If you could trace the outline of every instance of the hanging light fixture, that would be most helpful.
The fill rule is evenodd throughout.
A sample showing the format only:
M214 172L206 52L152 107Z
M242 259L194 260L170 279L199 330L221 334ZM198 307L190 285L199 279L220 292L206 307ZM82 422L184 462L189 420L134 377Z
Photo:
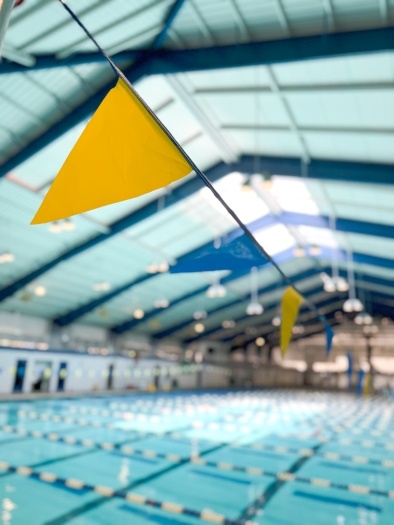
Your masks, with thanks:
M144 317L145 313L143 309L139 308L138 308L134 310L133 315L135 319L142 319Z
M45 287L41 285L37 285L34 290L34 294L38 297L43 297L46 295L47 291Z
M222 322L222 326L224 329L233 328L234 328L236 324L235 321L231 320L226 320Z
M343 306L343 310L347 313L360 312L363 310L363 306L361 302L358 298L348 298L345 302Z
M322 273L321 276L324 283L324 290L329 293L340 292L345 292L349 290L349 284L343 277L339 276L337 250L332 249L331 265L332 271L332 276L327 275L326 273ZM335 218L332 215L330 218L330 228L333 233L335 232L336 228Z
M361 312L364 308L362 303L356 296L356 289L354 272L352 255L350 251L348 251L347 256L347 267L349 287L349 298L345 302L343 306L343 310L347 313Z
M206 292L206 296L211 299L216 298L222 298L226 296L227 292L225 287L221 284L219 279L218 279L213 282L213 283L208 289Z
M15 259L15 255L9 252L5 252L1 254L0 255L0 264L12 263Z
M260 303L256 302L251 302L247 307L246 311L247 315L253 316L254 315L260 315L262 314L264 310L262 305Z
M263 176L262 179L261 186L264 191L271 191L273 187L273 185L272 174L269 172L263 172L262 175Z
M336 287L336 290L340 292L345 292L349 290L349 285L347 281L342 277L338 276L337 275L334 279L333 277L333 281Z
M309 249L309 254L312 256L319 256L321 253L321 248L317 245L311 245Z
M275 315L273 319L272 320L272 325L276 327L280 326L281 324L281 317L279 315Z
M357 314L354 320L355 324L360 325L371 325L373 321L373 319L371 315L366 312L361 312Z
M205 330L205 325L202 323L196 323L194 326L194 331L199 334L204 332Z
M163 260L160 262L156 262L149 264L146 268L147 273L152 274L160 273L164 273L168 271L169 269L169 264L167 261Z
M349 285L347 281L343 278L339 276L335 276L331 277L324 273L320 275L324 284L324 290L328 293L333 293L337 291L340 292L345 292L349 290Z
M169 304L169 302L167 299L163 298L164 299L159 299L155 301L154 302L154 307L157 309L163 309L168 308Z
M158 272L160 273L164 273L168 271L169 267L169 265L167 261L161 261L158 266Z
M48 228L50 232L54 234L58 234L62 232L62 228L61 224L57 221L50 223L49 227Z
M194 311L193 317L195 320L199 320L204 319L207 317L207 312L203 311L196 311L195 313Z
M304 248L299 246L297 246L294 250L293 252L295 257L298 258L300 258L305 257L306 253Z
M152 263L148 265L146 269L147 273L152 274L158 273L159 270L157 269L159 268L158 264L154 263Z
M261 347L262 346L265 344L265 340L264 337L257 337L255 341L256 345Z
M336 291L336 286L334 280L330 276L325 273L321 273L320 276L323 281L324 285L323 284L324 290L324 291L328 293L332 293Z
M70 232L75 230L76 228L76 223L69 219L65 219L60 225L62 230L65 231Z
M94 284L93 285L93 290L96 291L106 291L110 290L111 287L109 283L105 281L101 282L98 282Z
M257 268L252 266L251 273L251 300L249 304L246 309L246 314L251 316L254 315L261 315L264 310L262 305L258 301L258 293L257 272Z

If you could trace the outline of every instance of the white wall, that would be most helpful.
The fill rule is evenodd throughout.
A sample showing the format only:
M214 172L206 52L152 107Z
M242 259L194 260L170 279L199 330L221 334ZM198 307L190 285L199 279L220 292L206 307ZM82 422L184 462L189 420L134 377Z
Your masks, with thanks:
M50 329L50 323L48 320L36 317L27 316L15 313L0 312L0 339L4 336L9 336L15 338L22 337L35 340L41 339L43 341L48 341Z
M154 371L158 366L160 370L159 389L170 389L175 378L177 382L177 388L186 389L197 389L197 365L180 366L176 363L155 359L146 359L136 360L117 355L92 355L67 351L62 352L30 350L6 349L0 349L0 393L12 393L14 384L17 360L26 360L26 370L23 388L24 393L31 392L35 381L37 379L36 366L37 361L47 361L52 370L48 389L54 393L57 389L59 367L61 362L66 362L68 367L65 388L65 392L77 392L100 391L106 389L109 366L113 365L113 377L112 388L116 390L130 388L140 390L147 390L154 382Z

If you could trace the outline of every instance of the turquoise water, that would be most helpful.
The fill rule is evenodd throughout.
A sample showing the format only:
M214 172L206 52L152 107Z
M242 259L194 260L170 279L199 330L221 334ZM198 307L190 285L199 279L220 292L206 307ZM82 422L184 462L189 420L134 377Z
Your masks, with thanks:
M346 395L292 391L271 391L249 392L148 395L0 403L0 478L1 524L6 525L124 525L180 525L205 523L289 525L394 525L394 410L388 401L373 399L359 399Z

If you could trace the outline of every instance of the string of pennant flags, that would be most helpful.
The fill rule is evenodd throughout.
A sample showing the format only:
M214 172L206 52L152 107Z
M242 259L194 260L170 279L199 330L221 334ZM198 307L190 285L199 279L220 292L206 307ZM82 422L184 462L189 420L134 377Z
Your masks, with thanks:
M290 342L293 328L301 305L304 304L315 313L325 332L327 353L331 350L334 334L327 319L308 298L303 297L295 285L242 221L148 105L141 97L123 73L100 46L93 36L64 0L59 0L72 19L78 24L111 66L118 80L115 87L111 89L96 111L64 163L33 219L31 224L39 224L61 220L107 205L134 198L166 186L184 177L193 171L211 192L237 224L245 237L250 243L254 258L267 260L276 268L287 287L281 301L282 320L280 329L281 349L285 354ZM253 267L257 261L251 261Z

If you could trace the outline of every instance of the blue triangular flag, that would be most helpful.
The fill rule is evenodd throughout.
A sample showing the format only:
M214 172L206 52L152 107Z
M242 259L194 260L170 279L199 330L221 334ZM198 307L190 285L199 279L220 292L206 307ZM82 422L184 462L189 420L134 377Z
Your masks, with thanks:
M252 268L261 266L267 262L265 258L246 236L242 235L228 241L224 240L218 248L215 248L213 243L207 247L203 247L200 252L194 252L192 256L189 255L184 258L180 258L177 264L170 269L170 273L200 272L209 271L228 270L232 271L247 270Z
M329 354L332 348L334 333L330 325L326 324L325 323L326 342L326 349L327 355Z

